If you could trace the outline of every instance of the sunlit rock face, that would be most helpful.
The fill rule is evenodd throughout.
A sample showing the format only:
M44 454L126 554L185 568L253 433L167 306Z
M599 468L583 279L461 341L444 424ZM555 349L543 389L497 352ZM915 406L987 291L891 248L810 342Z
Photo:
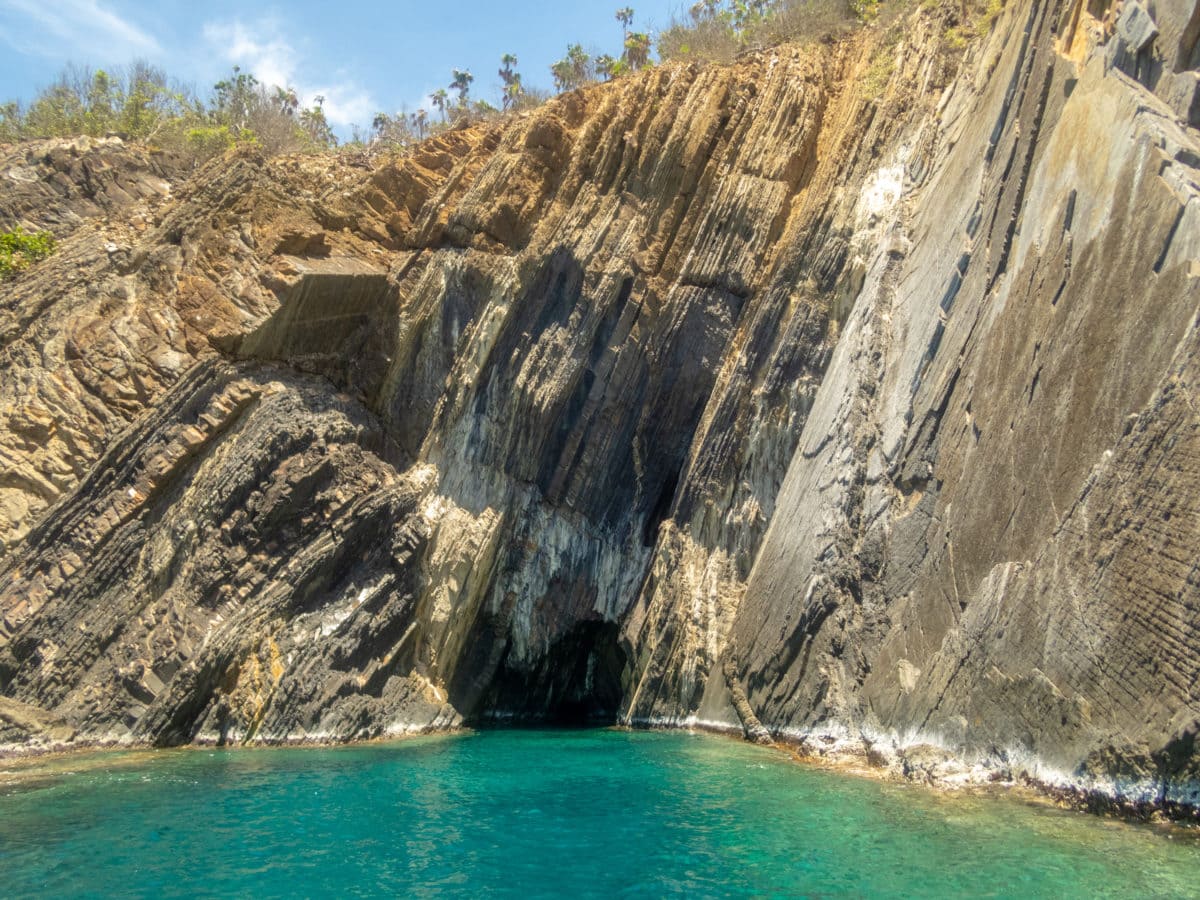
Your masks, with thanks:
M1198 29L1190 10L1013 2L965 55L944 40L954 12L918 9L898 32L872 28L841 44L780 47L722 67L667 66L570 94L501 123L445 132L399 160L227 157L192 175L115 142L7 149L0 166L0 220L65 227L60 254L0 289L0 741L7 743L341 740L491 721L561 720L703 725L862 747L935 746L963 760L1166 802L1196 802L1200 604L1197 363L1200 250L1196 132L1189 129Z

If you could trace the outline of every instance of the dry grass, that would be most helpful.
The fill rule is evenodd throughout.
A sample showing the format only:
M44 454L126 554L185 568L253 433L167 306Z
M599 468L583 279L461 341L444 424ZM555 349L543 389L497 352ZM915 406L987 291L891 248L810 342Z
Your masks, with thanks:
M689 16L674 15L671 24L658 35L658 53L663 60L686 60L728 62L744 51L765 48L787 42L820 41L849 32L867 20L877 5L873 0L791 0L778 0L764 20L752 24L740 32L727 22L716 19L697 21Z

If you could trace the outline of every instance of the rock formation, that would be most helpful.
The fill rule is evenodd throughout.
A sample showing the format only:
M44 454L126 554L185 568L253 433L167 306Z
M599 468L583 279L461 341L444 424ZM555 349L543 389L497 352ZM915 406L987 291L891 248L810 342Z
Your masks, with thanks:
M920 774L970 765L1173 809L1200 806L1200 413L1199 12L1176 0L1156 5L1011 0L984 37L961 52L946 37L955 12L922 7L840 43L779 47L718 68L670 65L570 94L503 122L441 133L402 159L264 158L243 150L189 175L174 161L108 142L9 147L0 160L0 222L56 227L61 251L0 291L0 742L14 748L79 744L343 740L493 721L557 719L736 728L753 737L849 748Z

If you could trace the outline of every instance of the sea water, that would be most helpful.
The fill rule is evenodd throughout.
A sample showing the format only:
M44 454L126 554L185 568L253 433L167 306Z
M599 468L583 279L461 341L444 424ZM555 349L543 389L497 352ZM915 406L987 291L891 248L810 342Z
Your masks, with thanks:
M491 731L336 749L188 750L72 757L30 768L0 765L0 896L190 897L199 896L613 897L806 896L915 897L1183 897L1200 895L1200 844L1195 839L1006 798L941 795L921 787L884 783L795 764L784 754L710 736L596 731Z

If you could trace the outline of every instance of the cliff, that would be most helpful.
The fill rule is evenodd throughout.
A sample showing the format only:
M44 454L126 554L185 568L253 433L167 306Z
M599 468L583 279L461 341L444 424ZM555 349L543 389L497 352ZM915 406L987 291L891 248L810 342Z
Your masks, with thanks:
M668 66L563 96L503 123L445 132L402 159L263 158L242 150L188 177L174 161L110 142L8 147L0 164L0 223L54 224L63 238L59 254L0 289L0 741L15 748L77 744L344 740L488 721L555 719L715 727L862 755L917 777L968 777L970 767L1181 810L1200 806L1200 569L1200 418L1197 44L1200 14L1175 1L1152 7L1014 0L964 54L947 37L954 11L920 8L840 43L784 47L719 67Z

